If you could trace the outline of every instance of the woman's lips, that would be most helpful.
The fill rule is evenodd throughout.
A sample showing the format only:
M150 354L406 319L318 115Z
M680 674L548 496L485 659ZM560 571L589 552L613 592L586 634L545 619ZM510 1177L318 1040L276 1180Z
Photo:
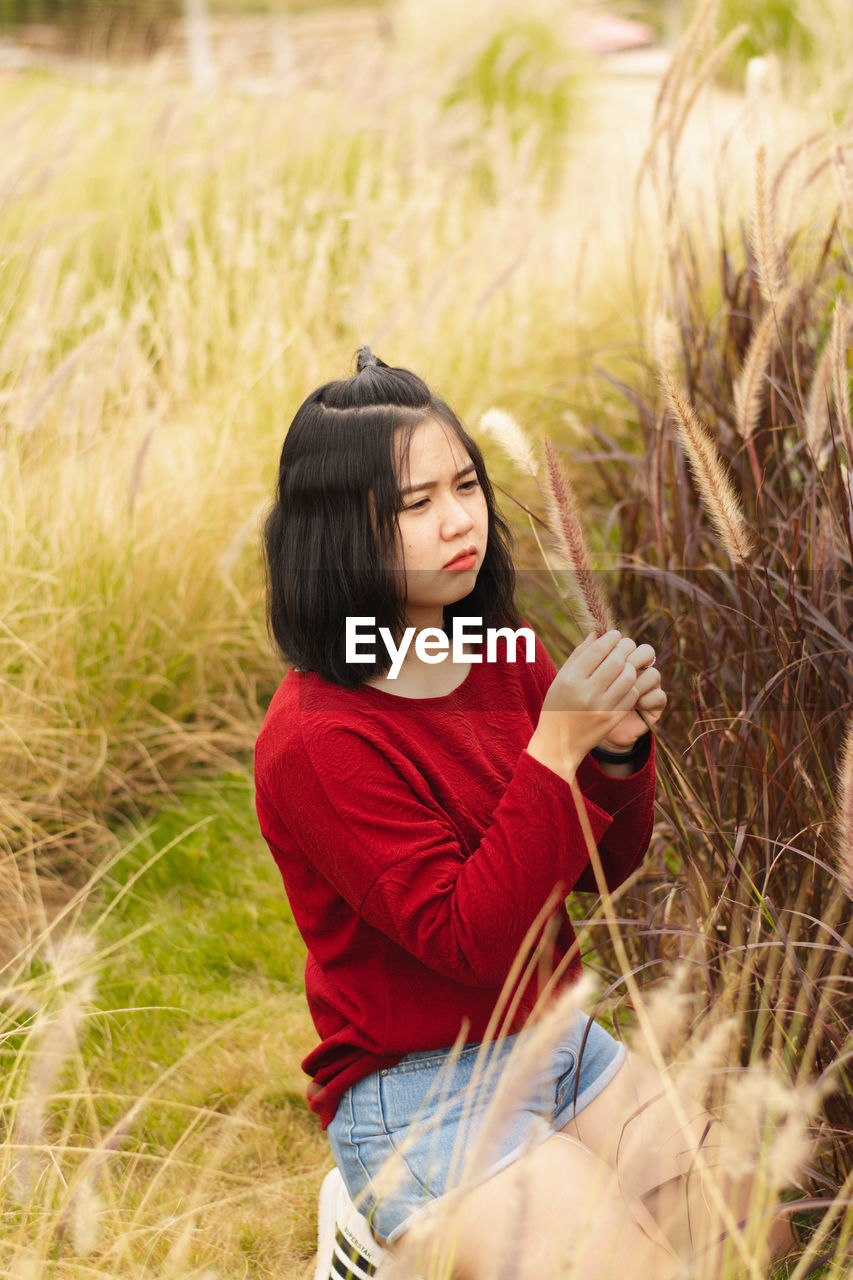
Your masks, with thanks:
M463 571L475 567L477 557L475 552L461 555L443 567L446 569Z

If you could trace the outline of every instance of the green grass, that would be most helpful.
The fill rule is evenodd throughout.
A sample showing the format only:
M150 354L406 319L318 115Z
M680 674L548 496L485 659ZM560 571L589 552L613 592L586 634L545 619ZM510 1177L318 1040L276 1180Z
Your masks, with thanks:
M252 1023L259 1009L277 1001L301 1001L304 948L292 919L279 873L257 829L250 776L233 774L180 791L176 804L166 806L111 871L104 889L103 903L95 906L100 946L113 952L99 984L100 998L115 1008L133 1007L138 1011L123 1017L122 1058L109 1069L133 1089L133 1064L146 1054L156 1061L190 1051L194 1042L217 1027L237 1020Z
M86 1148L109 1153L93 1158L104 1208L98 1244L100 1258L130 1259L141 1246L164 1268L175 1261L176 1207L201 1200L190 1255L198 1267L215 1262L219 1276L301 1274L313 1252L316 1193L330 1154L318 1124L306 1108L300 1060L315 1041L303 995L304 948L292 919L277 869L257 829L250 773L231 772L216 779L185 784L147 827L116 832L124 850L90 894L71 931L73 938L91 938L95 949L84 965L97 983L74 1046L69 1046L58 1071L43 1134L50 1141L63 1187L84 1177ZM30 1213L5 1213L6 1246L30 1247L68 1214L69 1191L41 1183ZM5 1025L1 1052L7 1068L28 1076L30 1095L50 1058L30 1016ZM50 964L37 960L24 983L43 1007L70 1008L80 982L76 970L59 981Z

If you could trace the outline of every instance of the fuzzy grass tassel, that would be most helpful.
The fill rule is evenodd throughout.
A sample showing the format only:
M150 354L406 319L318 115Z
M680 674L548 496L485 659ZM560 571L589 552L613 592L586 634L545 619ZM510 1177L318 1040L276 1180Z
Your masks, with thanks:
M664 392L675 419L680 438L708 514L733 563L747 566L752 549L752 543L739 500L725 471L722 460L707 431L687 398L680 393L666 371L662 370L660 375Z
M853 428L851 422L849 391L849 380L847 368L847 336L850 328L851 312L843 305L837 303L834 315L830 342L832 354L831 360L833 389L842 439L847 455L848 468L853 466Z
M778 297L782 288L782 256L779 250L773 225L767 186L767 167L765 146L760 145L756 155L755 186L755 202L751 234L751 243L755 256L759 286L763 299L772 306Z
M548 498L550 520L559 547L572 573L573 595L577 616L586 634L592 631L603 634L614 626L611 610L595 581L591 557L581 523L578 504L573 487L551 443L547 439L544 443L546 489Z
M839 781L839 802L837 828L838 832L838 860L841 877L849 895L853 898L853 719L848 724L842 748Z
M510 414L498 408L491 408L481 415L480 428L503 448L505 452L516 465L534 477L538 476L539 466L532 443L525 432Z
M756 429L764 402L768 382L766 374L771 357L777 345L779 329L790 309L793 298L792 290L785 288L779 292L774 303L769 306L754 333L744 361L743 368L734 386L734 396L737 428L743 439L748 439Z

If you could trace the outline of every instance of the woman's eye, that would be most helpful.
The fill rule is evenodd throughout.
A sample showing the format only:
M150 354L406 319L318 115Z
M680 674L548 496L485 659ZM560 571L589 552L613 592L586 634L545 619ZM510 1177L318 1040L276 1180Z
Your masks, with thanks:
M404 507L404 510L409 511L424 509L428 504L430 499L426 497ZM479 487L479 480L475 478L461 483L458 488L463 491L472 491Z

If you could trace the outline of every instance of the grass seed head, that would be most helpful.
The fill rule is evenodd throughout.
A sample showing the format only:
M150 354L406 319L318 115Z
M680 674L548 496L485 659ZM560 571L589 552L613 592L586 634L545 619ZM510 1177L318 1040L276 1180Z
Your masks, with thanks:
M778 342L780 327L786 317L792 303L793 293L791 289L782 289L776 296L774 303L769 305L760 323L754 332L744 362L743 368L735 384L734 393L737 430L744 439L748 439L757 427L768 384L766 375L769 362Z
M721 459L707 431L687 398L680 393L664 369L661 374L663 388L670 407L674 415L680 438L709 516L720 539L733 562L744 566L748 565L752 549L752 540L748 531L739 500L726 473Z
M835 153L835 169L838 182L842 214L847 227L853 227L853 163L851 163L851 154L853 154L853 148L839 146Z
M829 390L833 358L833 345L831 339L825 344L815 369L806 402L803 423L806 443L821 468L826 465L829 455L824 449L829 429Z
M70 1215L70 1240L74 1253L81 1257L89 1256L97 1247L100 1235L101 1221L104 1210L103 1202L91 1179L87 1177L74 1193Z
M842 746L839 773L837 832L838 861L842 880L849 894L853 898L853 718L848 723Z
M831 339L831 355L833 389L842 438L847 457L848 467L853 465L853 430L851 426L849 387L849 377L847 369L847 342L853 311L840 302L836 307L833 319Z
M760 1167L765 1177L777 1188L789 1185L800 1177L813 1146L808 1134L809 1124L820 1108L821 1092L816 1086L809 1085L794 1087L769 1066L755 1063L732 1077L727 1091L726 1110L731 1130L738 1140L742 1172L749 1172Z
M679 348L680 336L677 324L672 318L664 313L659 313L652 322L651 329L650 353L656 367L663 368L671 367L676 360Z
M546 466L546 482L551 522L558 544L572 573L573 597L583 632L595 631L602 635L613 626L612 614L606 601L595 581L591 558L580 518L579 507L573 487L551 443L547 439L544 443Z
M492 408L483 413L480 420L480 428L499 444L512 461L521 469L527 472L535 478L539 471L539 466L532 443L526 433L511 415L505 411L497 408Z
M850 459L853 446L851 438L850 412L846 358L847 343L853 321L853 307L839 299L834 310L831 331L822 351L815 370L806 403L804 421L804 435L809 448L823 470L832 454L829 442L829 407L831 397L837 406L842 441Z
M689 990L690 976L690 966L683 961L663 983L644 993L644 1002L645 1015L643 1036L646 1041L651 1040L662 1058L667 1059L681 1048L689 1037L689 1025L695 1002L694 994ZM646 1056L651 1056L648 1043L644 1050Z
M755 255L759 286L764 300L770 305L777 299L782 287L782 257L777 242L773 224L767 185L767 174L766 151L763 144L757 149L755 172L755 200L751 231L751 245Z

